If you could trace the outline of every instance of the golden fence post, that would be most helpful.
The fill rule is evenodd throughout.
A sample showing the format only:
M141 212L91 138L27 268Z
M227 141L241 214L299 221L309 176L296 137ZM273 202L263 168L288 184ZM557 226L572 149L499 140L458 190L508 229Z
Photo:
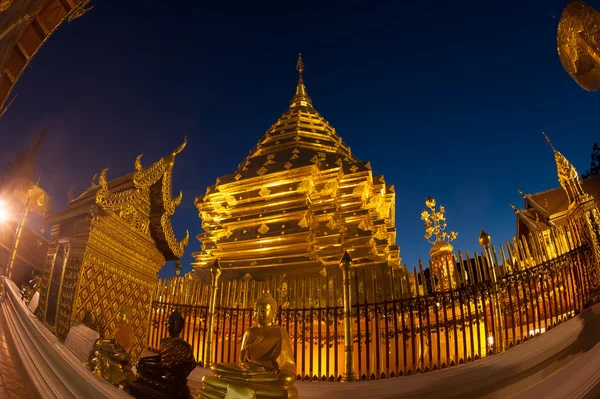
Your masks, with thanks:
M355 376L353 370L353 342L352 335L351 302L350 279L350 269L352 265L352 259L346 250L340 261L340 267L343 273L343 290L344 312L344 330L345 352L345 366L344 375L342 381L346 382L355 381Z
M218 281L221 274L221 267L217 258L210 269L211 271L211 294L210 298L207 324L207 335L206 346L204 356L204 367L210 367L212 363L211 359L212 357L212 344L213 328L218 286Z
M496 313L496 324L498 343L498 350L495 352L498 353L504 350L503 341L503 323L501 309L498 296L496 268L492 257L490 249L491 237L482 229L478 241L485 251L487 260L488 268L491 275L490 277L495 286L494 287L494 298L495 304L494 309L494 313Z

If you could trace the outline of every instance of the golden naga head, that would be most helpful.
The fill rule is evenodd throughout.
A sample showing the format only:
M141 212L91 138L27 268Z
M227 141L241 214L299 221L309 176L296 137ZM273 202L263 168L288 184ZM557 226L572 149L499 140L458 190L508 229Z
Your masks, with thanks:
M557 31L557 49L563 67L570 76L584 89L588 91L596 91L600 86L600 36L598 32L600 28L600 13L583 1L575 0L569 2L562 12Z
M275 319L278 308L277 302L275 300L268 291L262 294L256 301L254 305L254 311L257 322L259 326L264 327L272 325Z

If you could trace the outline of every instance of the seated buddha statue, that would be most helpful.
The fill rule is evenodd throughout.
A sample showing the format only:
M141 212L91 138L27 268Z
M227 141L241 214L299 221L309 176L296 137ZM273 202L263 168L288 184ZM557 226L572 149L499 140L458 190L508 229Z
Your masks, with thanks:
M137 379L132 385L130 394L137 398L150 398L189 399L190 391L187 385L187 377L196 366L196 362L191 345L179 337L184 325L184 319L179 311L175 311L169 317L167 327L170 337L162 340L160 345L159 354L155 356L142 357L137 363Z
M286 329L274 324L277 308L277 303L267 291L254 304L254 312L256 324L246 331L243 337L238 363L215 364L211 368L215 376L204 376L202 380L202 387L198 392L198 399L221 399L225 398L248 399L286 399L297 398L297 390L293 385L296 379L296 368L292 349Z
M96 356L88 363L88 367L93 370L93 374L115 385L123 388L128 387L135 378L135 376L131 370L132 364L130 353L133 346L135 336L133 327L129 325L128 320L129 309L122 308L117 315L117 325L113 333L113 338L109 339L101 339L96 342L93 350Z

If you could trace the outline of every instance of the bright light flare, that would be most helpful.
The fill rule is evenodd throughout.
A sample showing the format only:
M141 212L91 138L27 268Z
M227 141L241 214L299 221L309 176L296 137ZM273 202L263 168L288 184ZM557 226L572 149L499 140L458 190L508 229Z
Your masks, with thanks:
M0 200L0 222L4 222L8 220L9 215L6 208L4 201Z

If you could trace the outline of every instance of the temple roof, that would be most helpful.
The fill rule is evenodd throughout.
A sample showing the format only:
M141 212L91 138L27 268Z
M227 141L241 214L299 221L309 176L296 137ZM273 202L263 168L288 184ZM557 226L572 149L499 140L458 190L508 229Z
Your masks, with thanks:
M563 188L559 186L552 189L537 193L526 195L528 200L536 204L541 208L546 209L551 218L559 216L561 213L566 212L569 204L568 198ZM584 191L591 196L597 201L600 199L600 175L597 175L581 180Z
M525 209L518 209L514 208L516 214L530 229L541 230L545 230L557 226L561 226L565 224L569 203L568 196L561 185L552 189L537 193L531 194L522 194L525 201ZM584 191L593 198L597 205L600 201L600 174L581 180L582 186Z
M82 15L89 9L85 8L90 0L5 0L0 3L0 116L6 111L8 98L22 74L42 46L60 25L66 20L70 21Z
M303 77L304 65L301 57L299 57L297 67L299 74L296 90L288 109L266 132L257 145L252 148L248 156L239 164L236 172L218 178L216 185L234 182L239 180L264 176L273 173L304 167L316 166L321 170L338 166L347 165L349 169L355 166L359 168L364 167L369 168L368 162L361 162L352 155L350 147L345 144L332 126L314 109L312 101L308 95ZM208 188L211 192L215 185Z
M65 219L87 213L96 205L104 211L116 214L128 223L137 231L152 238L167 260L175 260L183 256L184 248L188 245L189 235L187 231L183 240L177 241L172 228L169 217L173 215L177 206L181 203L182 197L181 191L176 198L172 198L172 171L174 164L175 156L185 148L187 140L168 156L145 168L141 164L141 153L135 161L135 171L107 182L106 176L108 168L104 169L100 175L97 184L93 181L91 186L84 191L79 197L75 198L69 193L70 198L67 209L56 213L46 218L46 224L52 224Z

